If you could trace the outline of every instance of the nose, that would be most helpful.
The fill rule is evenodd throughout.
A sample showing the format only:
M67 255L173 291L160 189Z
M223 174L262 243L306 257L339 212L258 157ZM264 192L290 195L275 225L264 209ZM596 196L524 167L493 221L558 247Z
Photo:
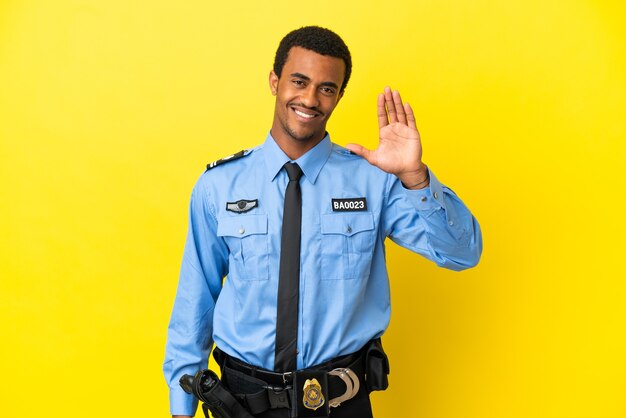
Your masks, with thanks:
M309 85L302 93L301 97L303 105L309 108L319 107L319 99L317 94L318 92L315 86Z

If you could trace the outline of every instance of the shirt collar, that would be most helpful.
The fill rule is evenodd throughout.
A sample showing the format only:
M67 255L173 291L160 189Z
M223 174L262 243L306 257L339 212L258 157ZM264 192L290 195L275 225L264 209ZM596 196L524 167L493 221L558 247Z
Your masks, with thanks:
M314 147L295 161L300 167L310 183L314 184L322 168L328 159L332 150L332 145L329 134L327 132L325 137ZM287 155L280 148L269 132L263 147L264 157L270 181L273 181L278 173L287 162L291 161Z

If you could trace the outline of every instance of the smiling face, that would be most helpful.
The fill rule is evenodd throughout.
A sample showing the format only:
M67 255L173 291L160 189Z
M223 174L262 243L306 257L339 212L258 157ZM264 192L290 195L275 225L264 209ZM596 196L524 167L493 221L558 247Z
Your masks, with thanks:
M288 56L279 79L273 70L270 74L270 85L272 92L276 97L274 118L271 133L278 144L290 158L295 159L319 143L325 136L326 124L333 111L343 94L340 90L343 82L345 70L345 64L342 59L323 55L300 47L293 47L289 52Z

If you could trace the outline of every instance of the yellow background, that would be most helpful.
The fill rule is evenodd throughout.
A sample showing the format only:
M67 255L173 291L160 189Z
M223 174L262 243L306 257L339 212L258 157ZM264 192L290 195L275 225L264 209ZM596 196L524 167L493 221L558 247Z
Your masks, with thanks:
M186 228L189 191L207 162L262 142L269 129L274 105L266 82L278 41L291 29L310 23L330 27L344 37L354 56L353 78L328 127L334 141L343 144L354 141L373 147L377 140L376 95L387 84L399 89L415 110L425 149L424 158L438 176L464 199L481 223L486 243L480 267L460 274L445 271L393 244L387 246L393 297L393 320L384 341L391 359L390 390L372 395L377 417L453 418L626 417L625 165L626 161L626 11L621 1L551 0L515 2L478 0L261 2L90 0L3 0L0 4L0 306L1 416L167 417L167 391L161 372L165 332L175 291Z

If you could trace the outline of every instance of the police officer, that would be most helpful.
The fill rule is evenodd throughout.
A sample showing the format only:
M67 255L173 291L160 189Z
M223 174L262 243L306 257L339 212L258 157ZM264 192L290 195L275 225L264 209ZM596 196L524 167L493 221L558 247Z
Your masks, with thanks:
M343 148L331 142L325 126L343 95L352 70L348 48L337 34L319 27L303 27L288 34L280 43L269 79L270 90L276 98L272 128L263 144L210 164L193 189L190 206L189 225L178 288L168 332L164 372L170 388L171 415L193 417L197 403L178 386L179 377L206 367L209 352L215 342L224 384L257 417L322 416L329 412L331 417L372 417L368 393L378 388L365 373L366 353L384 332L390 319L390 296L383 241L388 238L448 269L460 270L477 265L483 247L479 224L459 198L439 181L422 160L422 145L411 106L387 86L378 98L379 145L374 151L352 143ZM258 409L248 394L282 384L297 395L265 401L265 410ZM346 394L351 398L322 412L332 400ZM308 378L297 381L300 371Z

